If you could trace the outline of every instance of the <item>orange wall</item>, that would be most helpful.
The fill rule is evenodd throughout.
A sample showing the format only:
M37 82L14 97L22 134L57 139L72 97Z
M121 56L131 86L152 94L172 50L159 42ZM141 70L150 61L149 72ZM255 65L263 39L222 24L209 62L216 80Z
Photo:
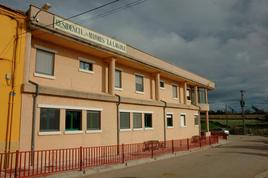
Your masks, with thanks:
M67 49L58 45L51 44L40 40L33 39L31 51L30 67L29 71L29 80L35 81L41 85L51 87L85 92L96 93L108 93L108 64L105 59L98 58L90 55L73 50ZM116 63L116 69L122 70L122 90L115 89L115 93L122 96L139 99L151 100L155 99L155 78L154 74L138 69L132 68L132 67ZM35 70L36 48L47 49L55 52L54 77L53 79L40 77L35 76ZM180 83L166 78L160 78L165 81L165 89L160 89L160 99L172 103L179 103L183 102L183 89ZM95 62L93 67L94 73L87 73L79 71L79 57L85 58ZM137 93L135 87L135 74L140 74L144 76L144 93ZM172 94L172 84L177 84L178 88L178 98L173 100Z
M46 86L57 88L73 90L80 91L96 93L101 93L105 91L106 84L102 82L105 77L105 68L107 65L103 60L95 58L95 57L81 53L75 51L51 44L34 40L32 44L31 56L30 67L30 72L29 76L30 80L37 82L41 85ZM41 47L39 46L55 51L55 55L54 72L55 79L51 79L39 77L34 77L35 70L36 48ZM95 62L94 67L94 73L87 73L79 71L79 57L85 58Z

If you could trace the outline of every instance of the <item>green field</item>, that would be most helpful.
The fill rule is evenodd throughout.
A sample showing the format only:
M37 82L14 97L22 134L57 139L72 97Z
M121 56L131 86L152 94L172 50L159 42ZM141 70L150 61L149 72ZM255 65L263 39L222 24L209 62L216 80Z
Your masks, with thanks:
M229 130L233 133L237 133L242 132L243 124L243 120L210 120L209 123L210 130L212 130L215 128L225 128ZM252 120L246 120L245 122L248 133L258 133L265 133L265 135L267 134L268 130L268 121ZM205 120L201 120L201 128L204 132L205 129L206 131ZM260 134L262 135L264 134Z

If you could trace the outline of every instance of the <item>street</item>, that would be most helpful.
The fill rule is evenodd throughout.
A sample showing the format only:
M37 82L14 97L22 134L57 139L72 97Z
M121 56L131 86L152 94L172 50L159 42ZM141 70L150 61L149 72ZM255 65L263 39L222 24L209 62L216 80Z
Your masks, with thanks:
M88 178L170 178L174 177L191 178L240 178L252 178L259 174L268 170L268 137L246 136L230 136L228 144L215 147L204 151L196 152L191 154L153 162L123 169L86 176Z

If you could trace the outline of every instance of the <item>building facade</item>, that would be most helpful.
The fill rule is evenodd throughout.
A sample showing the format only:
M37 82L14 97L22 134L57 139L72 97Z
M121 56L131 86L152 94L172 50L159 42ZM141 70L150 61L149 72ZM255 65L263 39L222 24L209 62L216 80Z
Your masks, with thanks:
M5 152L17 150L19 146L20 113L21 111L21 87L23 79L23 65L24 57L25 41L25 37L23 34L26 30L26 22L25 24L26 17L23 13L9 8L4 6L0 5L0 40L1 38L0 47L0 152Z
M62 148L83 146L112 145L126 143L138 143L150 140L166 140L188 138L200 134L200 112L208 112L209 108L207 96L207 91L215 88L215 84L204 78L170 64L126 44L88 29L49 12L41 10L32 5L28 11L29 27L26 37L25 71L22 92L22 110L21 114L20 145L20 150Z

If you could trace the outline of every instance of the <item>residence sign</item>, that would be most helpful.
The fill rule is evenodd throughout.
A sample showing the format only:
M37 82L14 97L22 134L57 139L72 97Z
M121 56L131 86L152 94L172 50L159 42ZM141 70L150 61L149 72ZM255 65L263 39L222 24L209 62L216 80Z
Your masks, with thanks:
M59 17L55 16L54 17L54 28L65 32L76 36L89 41L99 44L117 51L121 52L126 53L126 44L123 43L108 37L95 32L90 30L86 28L71 22Z

